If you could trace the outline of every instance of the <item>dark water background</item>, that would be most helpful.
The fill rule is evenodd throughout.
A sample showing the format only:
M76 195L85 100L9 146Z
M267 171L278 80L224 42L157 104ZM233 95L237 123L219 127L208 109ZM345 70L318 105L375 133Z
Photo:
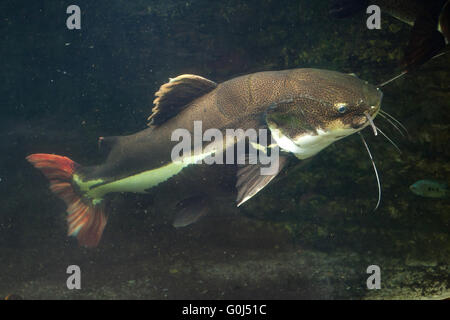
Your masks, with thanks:
M379 83L398 73L397 64L407 43L410 27L386 15L382 16L382 30L368 30L365 25L366 14L344 20L334 20L328 17L328 1L245 1L167 0L161 1L1 1L0 91L0 297L13 292L30 299L69 299L102 298L108 299L247 298L299 299L304 298L442 298L450 295L449 199L419 198L409 191L408 186L420 179L450 180L448 137L449 132L450 82L449 55L436 59L384 89L383 109L397 117L409 129L410 137L402 137L379 118L377 122L400 146L403 154L398 154L384 139L366 134L381 175L383 198L381 207L373 214L377 193L371 165L358 137L350 137L331 146L318 155L306 169L294 171L274 186L270 186L249 203L239 216L207 217L193 226L175 231L162 212L152 211L152 201L143 196L117 194L110 202L111 215L99 248L91 250L79 247L74 239L66 237L64 204L49 192L45 178L24 160L29 153L44 152L65 155L85 165L97 163L104 157L97 150L97 137L132 133L145 128L155 91L171 77L185 73L199 74L218 83L245 73L303 67L322 68L354 73L372 83ZM383 289L375 292L365 289L366 267L376 263L383 269ZM82 290L70 291L65 287L66 267L76 263L83 271ZM81 7L81 30L68 30L65 24L67 7L73 3Z

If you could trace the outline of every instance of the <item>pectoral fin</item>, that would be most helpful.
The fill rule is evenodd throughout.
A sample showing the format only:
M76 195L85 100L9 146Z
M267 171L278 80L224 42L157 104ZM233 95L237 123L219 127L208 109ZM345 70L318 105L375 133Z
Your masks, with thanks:
M274 173L269 175L262 175L261 170L264 166L260 164L248 164L240 168L237 173L237 181L236 186L238 193L236 201L238 207L251 198L255 195L273 180L283 168L287 165L288 161L288 156L280 155L277 160L278 168L275 167Z
M209 209L209 202L206 195L198 195L186 199L179 202L176 207L177 211L173 225L175 228L184 227L196 222L202 217L208 213Z

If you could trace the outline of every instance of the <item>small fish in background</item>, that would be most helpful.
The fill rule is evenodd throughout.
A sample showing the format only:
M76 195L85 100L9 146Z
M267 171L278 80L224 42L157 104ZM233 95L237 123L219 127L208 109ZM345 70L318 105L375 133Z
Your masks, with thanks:
M415 194L423 197L432 198L444 198L448 197L449 193L448 188L446 183L433 180L419 180L410 186L410 190Z
M408 72L422 65L433 58L439 56L448 51L448 44L450 40L450 0L379 0L372 3L367 0L330 0L330 9L329 14L335 18L346 18L363 11L371 4L375 4L379 6L382 13L385 12L403 22L413 26L407 47L400 65L404 72Z

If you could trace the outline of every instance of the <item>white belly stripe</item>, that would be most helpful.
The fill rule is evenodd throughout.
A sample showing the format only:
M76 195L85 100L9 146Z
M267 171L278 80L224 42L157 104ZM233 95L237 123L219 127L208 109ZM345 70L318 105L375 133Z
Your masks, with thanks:
M99 186L88 191L86 195L90 198L94 199L94 202L99 202L105 194L113 192L122 192L145 193L147 189L154 187L182 171L187 166L201 160L215 152L211 151L209 152L184 158L183 161L172 162L162 167L143 172Z

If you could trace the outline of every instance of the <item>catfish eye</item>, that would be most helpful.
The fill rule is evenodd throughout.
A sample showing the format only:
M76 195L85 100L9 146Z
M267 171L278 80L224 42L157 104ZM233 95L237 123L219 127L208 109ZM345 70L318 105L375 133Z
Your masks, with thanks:
M344 104L340 104L337 106L337 110L338 112L343 114L344 113L347 111L347 106Z

